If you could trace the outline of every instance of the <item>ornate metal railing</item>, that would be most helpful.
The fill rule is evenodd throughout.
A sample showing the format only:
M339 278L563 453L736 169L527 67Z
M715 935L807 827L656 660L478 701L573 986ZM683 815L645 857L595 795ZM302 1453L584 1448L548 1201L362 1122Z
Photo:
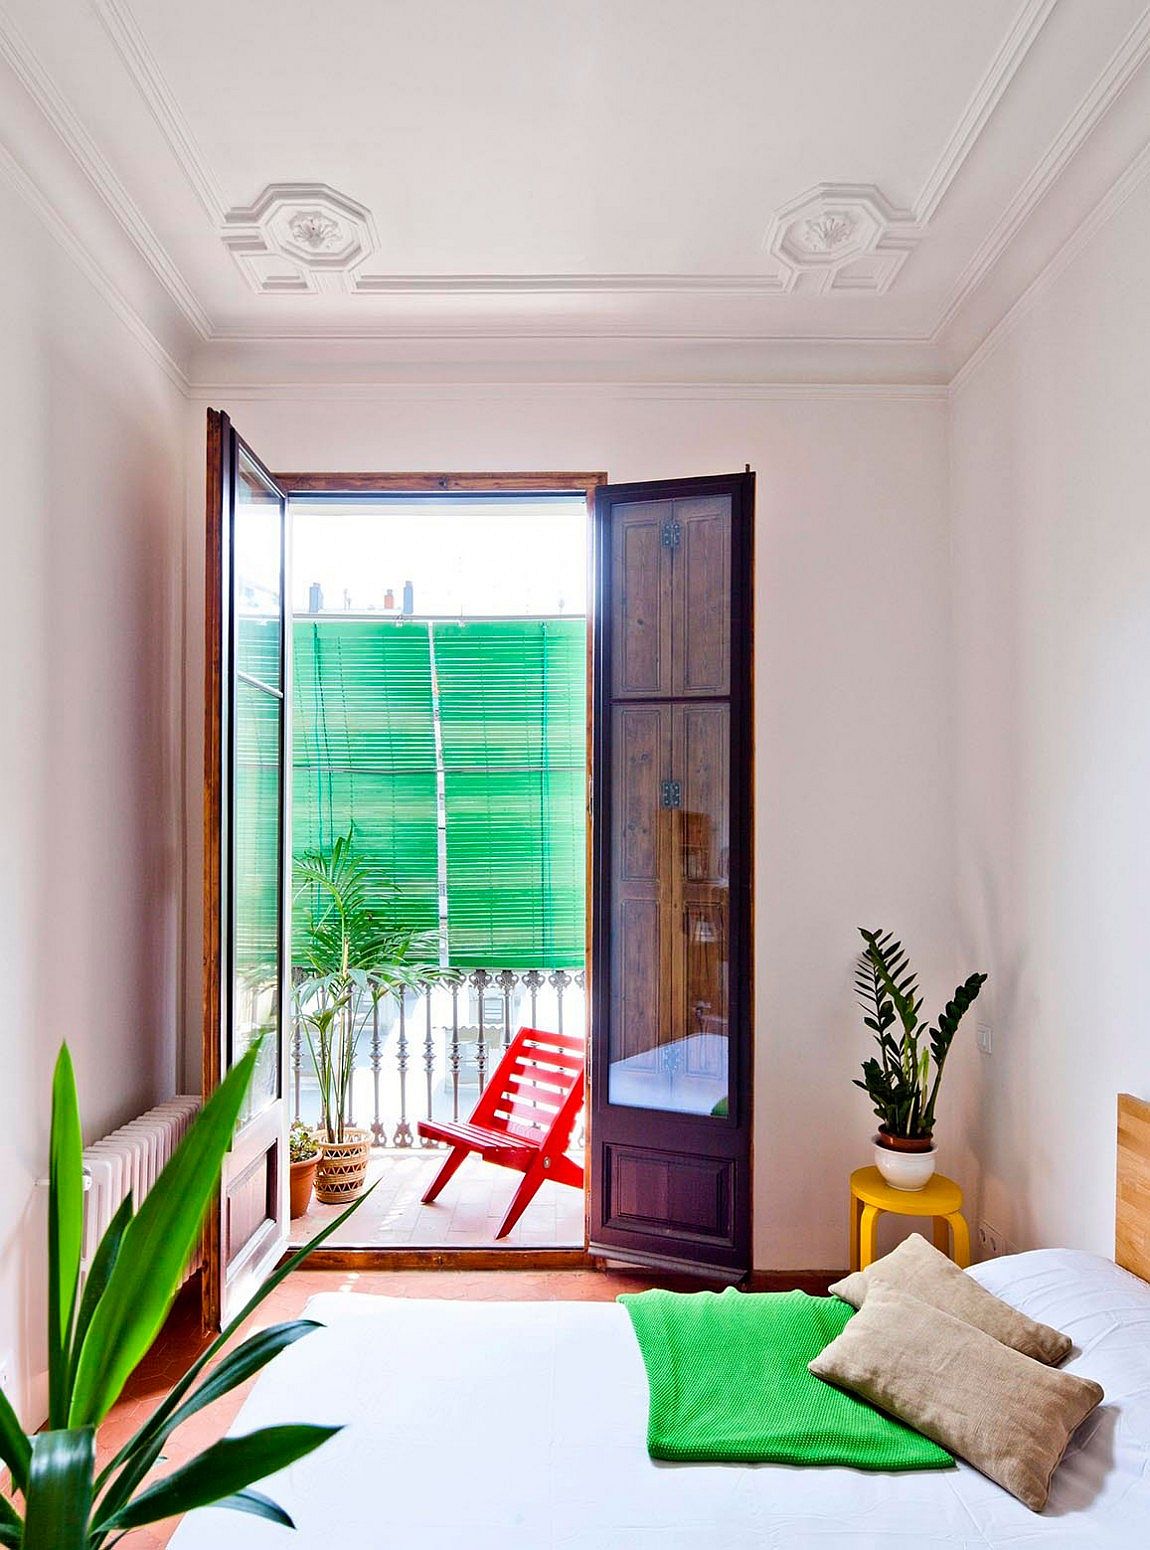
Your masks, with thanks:
M520 1026L580 1034L586 1034L586 979L583 970L480 970L464 972L451 984L431 983L387 994L363 1009L365 1030L360 1039L352 1090L352 1122L370 1130L374 1146L401 1149L439 1145L419 1138L415 1126L419 1118L465 1119ZM290 1076L293 1119L318 1120L319 1101L305 1032L297 1019L292 1023ZM582 1144L581 1121L573 1139Z

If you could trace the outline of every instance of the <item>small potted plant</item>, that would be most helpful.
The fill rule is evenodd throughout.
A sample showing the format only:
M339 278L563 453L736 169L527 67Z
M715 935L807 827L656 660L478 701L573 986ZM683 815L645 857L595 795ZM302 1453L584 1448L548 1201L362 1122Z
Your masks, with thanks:
M306 1213L310 1204L319 1155L319 1148L311 1130L302 1119L295 1119L289 1130L290 1174L290 1214L293 1221Z
M890 933L859 928L865 944L856 967L856 988L866 1027L872 1031L879 1053L863 1063L863 1078L853 1083L868 1093L881 1124L875 1138L875 1162L883 1178L895 1188L911 1191L923 1188L935 1172L934 1121L943 1068L960 1021L978 996L987 976L976 972L959 985L932 1027L920 1020L922 998L904 947ZM900 1032L891 1032L897 1020Z

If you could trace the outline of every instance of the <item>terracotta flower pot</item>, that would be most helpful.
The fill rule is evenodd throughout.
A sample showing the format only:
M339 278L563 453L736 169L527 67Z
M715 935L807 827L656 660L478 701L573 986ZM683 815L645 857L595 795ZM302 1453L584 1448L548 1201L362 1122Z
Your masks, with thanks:
M367 1131L346 1128L343 1142L330 1143L317 1134L316 1138L320 1153L315 1184L316 1199L323 1203L337 1204L348 1203L362 1191L366 1178L370 1149L370 1136Z
M933 1135L917 1138L902 1137L891 1133L886 1126L881 1126L874 1138L875 1144L898 1152L918 1153L930 1151L933 1145Z
M310 1159L291 1163L289 1173L290 1215L293 1220L303 1216L308 1209L319 1160L318 1156Z

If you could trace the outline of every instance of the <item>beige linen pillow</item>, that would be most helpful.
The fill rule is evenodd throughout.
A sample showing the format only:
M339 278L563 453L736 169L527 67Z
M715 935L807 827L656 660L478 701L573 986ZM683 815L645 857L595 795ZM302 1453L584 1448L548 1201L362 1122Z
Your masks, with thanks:
M871 1288L880 1283L901 1290L987 1333L1005 1345L1048 1365L1055 1365L1064 1360L1073 1345L1069 1337L1055 1329L1032 1320L979 1285L918 1234L912 1234L891 1253L860 1272L853 1273L830 1287L829 1291L857 1309L862 1307Z
M961 1457L1038 1513L1045 1505L1052 1476L1077 1426L1103 1399L1103 1389L1093 1381L1053 1369L1004 1345L988 1334L919 1299L880 1283L869 1286L864 1306L840 1334L808 1367L813 1374L857 1394Z

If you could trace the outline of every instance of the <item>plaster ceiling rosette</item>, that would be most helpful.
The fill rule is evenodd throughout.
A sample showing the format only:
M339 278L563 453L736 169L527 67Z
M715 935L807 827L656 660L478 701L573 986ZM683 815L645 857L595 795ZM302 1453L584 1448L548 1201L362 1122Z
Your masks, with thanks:
M296 183L269 183L251 206L228 210L220 236L254 291L263 295L353 290L357 268L378 248L378 240L370 210L324 183Z
M776 211L763 245L774 262L780 290L819 294L836 291L886 293L908 255L922 238L924 228L912 214L893 207L875 185L820 184Z

